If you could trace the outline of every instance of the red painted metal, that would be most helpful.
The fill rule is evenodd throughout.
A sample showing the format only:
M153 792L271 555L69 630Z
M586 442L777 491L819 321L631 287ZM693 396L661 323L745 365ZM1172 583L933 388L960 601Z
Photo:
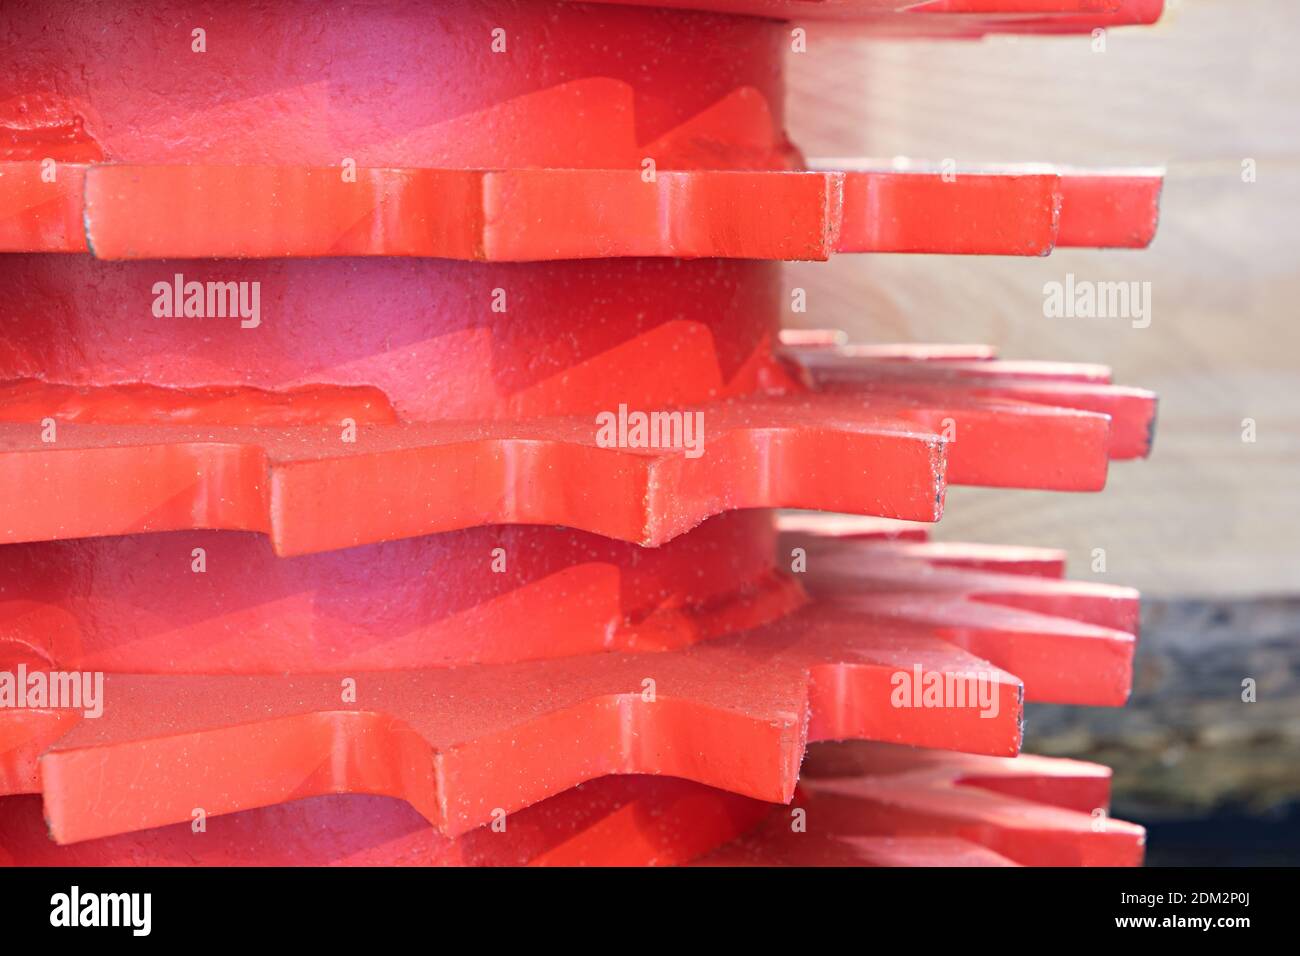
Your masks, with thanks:
M804 811L803 831L793 829L790 809L775 809L765 823L698 862L706 865L747 866L1140 866L1146 837L1142 827L1108 817L1110 769L1082 762L1023 755L1009 760L875 745L852 744L813 749L794 806Z
M951 178L941 173L846 167L846 171L655 171L600 169L467 170L416 168L351 170L351 180L340 167L57 165L49 179L40 161L0 162L0 252L91 252L102 259L399 256L506 262L645 256L825 260L835 251L1047 256L1055 245L1143 247L1154 235L1162 173L1060 174L1049 172L963 172Z
M195 665L162 658L153 677L109 674L104 693L115 706L93 721L69 718L67 711L10 711L0 720L5 788L10 792L42 791L55 839L70 842L183 821L186 801L214 815L316 793L377 792L405 798L441 830L457 835L484 823L493 808L514 811L601 773L663 772L767 800L789 800L806 740L864 738L1013 754L1019 741L1021 682L1001 669L1013 661L1033 699L1096 704L1121 704L1127 688L1133 637L1113 629L1133 625L1133 593L1117 588L1081 587L1043 576L1045 558L1037 553L1031 574L1019 549L903 545L895 540L824 538L787 530L780 545L806 548L809 584L823 600L798 610L768 607L771 623L715 637L706 626L679 632L677 650L637 644L642 653L580 654L568 659L420 671L396 648L386 658L396 671L369 674L335 664L335 676L287 678L268 674L308 670L318 657L312 646L270 665L264 677L175 676ZM900 675L983 675L996 706L966 704L916 709L892 700ZM45 631L32 627L27 640L10 641L11 667L69 667L77 647L41 645ZM87 631L88 655L76 663L117 669L137 651L122 618L103 620L125 638L123 648L104 643L107 628ZM224 670L247 670L265 657L246 639L224 648ZM161 631L157 651L193 648L195 635ZM150 793L148 800L116 799L111 813L102 804L102 793ZM342 703L341 673L356 681L357 703ZM339 765L324 758L344 741L355 758ZM511 619L485 617L480 634ZM1022 574L990 573L990 565L1018 567ZM1023 609L1016 613L979 613L1000 606ZM518 608L540 597L524 589ZM90 595L90 609L112 606ZM718 622L710 607L699 623Z
M1049 676L1031 680L1030 696L1067 701L1053 666L1063 654L1103 655L1071 676L1091 704L1123 701L1136 623L1136 593L1130 589L1042 576L1062 569L1060 554L1039 549L906 543L895 538L850 537L784 519L779 547L772 546L766 513L729 514L651 553L586 534L558 532L546 541L498 528L289 560L276 558L260 537L223 534L138 536L0 550L8 593L0 601L0 621L6 637L51 665L125 673L204 674L348 673L370 669L501 663L616 651L636 653L671 650L778 621L806 604L805 590L893 627L901 621L928 629L998 662L1015 646L1022 666ZM496 549L514 556L508 573L489 573ZM807 570L789 574L794 548L801 548ZM193 548L204 551L205 571L193 572ZM711 566L712 574L700 581L699 566Z
M1019 749L1022 699L1114 705L1127 694L1136 621L1131 591L1064 582L1056 553L926 543L914 526L859 519L788 519L778 533L766 509L783 505L934 521L947 483L1097 491L1110 461L1148 452L1154 397L1112 385L1101 367L999 361L984 347L846 346L832 332L781 341L786 292L773 261L872 251L1043 255L1055 245L1145 246L1155 229L1159 173L1010 168L940 172L843 163L811 171L783 132L781 62L791 28L774 19L549 2L395 0L361 12L340 3L99 0L76 9L17 0L0 15L0 284L0 603L0 669L106 671L103 717L41 705L0 710L0 793L37 795L55 845L41 838L33 796L4 797L0 839L16 863L682 863L719 848L793 795L808 741L853 738L1006 755ZM882 777L876 761L851 795L814 780L818 803L861 859L1120 860L1065 819L1041 820L1038 857L995 807L982 815L955 786L954 758ZM968 0L922 5L827 1L798 12L852 17L874 29L946 33L1083 29L1155 17L1150 0ZM594 415L623 407L704 414L704 452L600 446ZM260 294L258 315L196 317L157 308L157 288L248 282ZM897 702L898 677L980 680L996 707ZM198 807L222 836L196 848L188 824ZM790 5L722 0L734 12L781 15ZM971 845L972 820L1009 843ZM481 827L508 812L507 838Z
M1035 256L1048 255L1057 240L1061 203L1060 179L1051 175L962 175L950 181L940 174L881 171L850 171L843 174L843 211L836 247L840 252L927 252L957 254L972 253Z
M358 795L314 797L205 820L201 831L191 822L66 845L49 840L39 798L27 796L0 797L0 865L21 866L663 866L684 864L744 833L771 812L771 804L668 777L616 776L596 779L482 827L454 839L437 833L411 806L392 798Z
M1062 208L1056 243L1062 247L1146 248L1154 238L1158 222L1160 196L1163 185L1163 170L1103 170L1075 171L1061 173Z
M935 417L928 409L865 407L860 400L818 396L785 401L753 399L703 406L706 455L689 459L681 449L604 448L596 444L597 428L591 419L534 419L511 423L469 422L358 426L355 443L342 442L342 428L157 427L69 425L59 429L57 444L42 443L40 425L0 425L0 488L4 488L3 539L12 542L196 528L265 531L280 555L300 554L488 524L557 524L649 545L660 545L724 509L787 506L861 512L934 521L941 511L945 444L940 436L908 419ZM1069 442L1077 435L1089 443L1080 482L1098 488L1105 474L1106 419L1052 413L1023 416L1026 425ZM998 416L973 409L972 419ZM1012 467L1009 483L1026 471ZM1018 422L1018 409L1003 419Z
M977 37L990 33L1086 33L1095 29L1115 26L1152 24L1158 20L1164 8L1164 0L594 0L599 3L628 3L779 18L798 23L834 21L838 29L854 23L877 34L924 37L935 36Z
M1138 593L1130 588L1041 576L1063 570L1062 556L1031 549L905 542L867 538L812 535L797 527L782 534L779 550L785 555L800 547L807 558L806 586L814 597L852 608L887 622L916 622L980 656L995 650L996 661L1025 680L1028 700L1119 706L1127 700L1132 675L1132 660L1138 627Z
M782 532L789 534L798 533L839 540L846 539L873 540L929 541L929 526L921 523L895 519L809 512L787 512L780 515L779 522Z
M181 532L0 547L0 634L31 649L43 661L84 669L136 673L316 673L522 661L615 650L629 652L666 650L772 621L799 608L807 600L796 578L777 573L771 517L764 511L722 515L660 548L647 549L585 533L556 529L492 527L291 558L277 557L265 536L227 532ZM204 571L195 573L195 548L202 550Z
M1156 419L1156 396L1150 391L1111 385L1109 368L1058 363L1011 363L990 358L973 362L934 360L934 355L908 362L856 351L853 347L819 346L787 346L786 352L801 369L805 383L821 391L912 396L921 401L940 395L965 395L983 400L1028 403L1070 408L1109 416L1109 453L1113 459L1131 459L1149 455ZM950 451L950 459L957 450L955 441Z
M50 170L38 161L0 161L0 253L21 252L87 252L84 212L84 186L87 164L71 162L57 163L53 168L53 177L49 178Z
M657 10L504 0L396 0L362 11L341 0L283 0L233 5L214 0L102 0L74 7L16 0L0 10L5 72L0 77L1 158L144 164L337 167L348 157L362 168L492 169L526 167L639 169L643 157L654 156L659 169L793 169L797 153L783 134L782 29L756 17L676 17ZM194 53L192 30L206 30L206 52ZM496 29L504 30L505 52L492 52Z
M420 256L502 262L647 256L825 260L833 250L841 203L842 178L811 172L721 171L661 171L648 183L637 169L519 169L503 171L420 169L363 169L348 183L337 168L154 166L109 165L90 168L85 177L85 224L89 246L100 258L241 258L339 256Z
M703 423L698 458L679 448L602 448L595 420L575 418L490 422L392 423L393 409L373 390L315 388L284 395L225 389L193 395L150 389L75 390L24 381L9 384L0 427L0 479L15 507L0 512L4 540L18 541L197 528L267 531L279 554L298 554L486 524L560 524L642 544L661 544L721 510L762 507L815 508L920 520L938 519L945 483L1093 491L1103 487L1108 460L1146 454L1154 421L1154 395L1140 390L1070 382L999 375L999 362L978 362L975 373L949 363L864 362L830 348L791 351L814 391L733 400L680 410ZM39 422L60 415L71 422L50 442ZM211 425L242 414L258 428ZM328 502L336 519L325 527L315 517ZM299 423L332 417L338 425L309 428Z
M419 259L102 262L86 256L2 255L0 282L10 293L0 299L0 382L26 379L85 388L150 385L193 392L238 385L278 393L308 386L359 387L383 392L402 421L502 419L579 415L588 419L601 410L677 408L789 386L789 373L773 355L780 314L789 301L775 264L734 260L637 259L515 264L464 263ZM153 313L157 283L173 289L178 272L186 283L245 281L260 289L260 324L242 329L240 318L158 318Z
M922 252L956 254L1048 255L1055 246L1144 248L1154 239L1164 172L1157 169L1087 170L1040 165L966 167L943 170L935 165L906 161L889 164L863 159L813 159L809 167L843 176L843 207L836 248L839 252Z
M926 541L923 537L915 539L905 535L896 534L883 537L879 548L874 548L868 558L908 560L919 560L938 568L953 568L1059 579L1064 577L1066 552L1056 549L1033 547ZM838 541L847 536L839 535Z
M62 846L49 840L38 800L24 796L0 798L0 864L33 866L220 865L420 865L672 865L695 861L703 865L990 866L1029 864L1137 865L1142 857L1142 828L1103 816L1109 801L1109 770L1088 763L1040 757L984 758L873 745L818 745L812 748L793 807L780 807L681 780L646 776L602 777L504 818L504 830L487 825L456 838L441 837L409 806L388 798L360 796L317 797L208 819L200 832L190 822ZM805 811L805 831L791 829L793 808Z
M456 835L491 821L494 808L515 811L584 781L607 773L655 773L682 777L763 800L790 800L806 741L865 737L1010 755L1019 749L1022 687L1016 677L917 628L875 626L852 612L824 608L798 612L769 626L673 651L648 655L608 654L516 664L356 674L357 704L343 702L345 679L329 677L106 675L103 698L115 702L97 719L84 719L41 752L39 785L52 834L58 842L70 842L187 820L196 805L214 815L315 794L353 792L403 797L441 831ZM900 673L929 681L979 683L988 703L957 706L892 706L889 699Z

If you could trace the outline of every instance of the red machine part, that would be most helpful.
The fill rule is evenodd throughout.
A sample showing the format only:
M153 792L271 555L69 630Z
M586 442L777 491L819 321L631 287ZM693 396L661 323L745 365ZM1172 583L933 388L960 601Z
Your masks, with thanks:
M629 3L780 18L798 23L834 21L837 27L855 24L875 35L922 37L977 37L990 33L1085 33L1112 26L1141 25L1156 23L1164 9L1164 0L661 0L594 0L599 3Z
M6 72L0 84L0 126L7 127L8 157L143 164L336 167L349 158L361 168L495 169L525 167L636 169L651 154L660 169L793 169L797 154L783 134L782 30L773 22L749 17L698 17L625 7L594 8L537 0L445 0L434 7L416 0L396 0L361 12L347 3L292 0L236 8L214 0L102 0L75 8L16 0L0 12ZM205 51L193 51L195 28L206 31Z
M655 172L609 169L521 169L492 171L419 168L344 170L318 167L63 165L53 171L40 161L0 162L0 252L90 252L103 259L415 256L506 262L645 256L823 260L835 252L907 252L1046 256L1055 245L1146 246L1154 235L1162 173L963 172L959 175L870 169L825 172L696 170Z
M793 826L790 808L775 809L765 823L699 861L705 865L746 866L1140 866L1146 835L1140 826L1108 818L1110 769L1077 761L1028 756L1004 759L863 744L819 747L811 752L794 806L804 813L801 830Z
M797 534L830 597L751 629L660 653L601 653L534 662L418 671L394 652L387 661L401 670L316 678L173 676L186 665L167 662L155 676L108 675L103 694L115 704L96 719L70 721L67 711L11 711L3 716L6 790L43 792L51 830L60 841L70 842L185 820L195 805L214 815L315 793L378 792L403 797L443 831L457 835L487 821L495 808L512 811L602 773L666 773L776 802L790 799L806 740L864 738L1006 754L1018 750L1022 678L1032 699L1099 704L1121 703L1127 691L1133 636L1088 621L1122 624L1136 597L1125 589L1079 589L1056 579L983 570L1024 562L1019 549L938 549L933 559L923 547L900 557L897 542L859 541L857 560L821 554L814 539L788 530L782 548ZM909 590L860 588L836 594L835 569L847 565L887 581L902 569L923 579L912 590L926 599L908 603ZM944 699L933 706L893 695L908 680L942 682L962 689L962 701ZM11 654L33 670L63 664L33 630L28 641L10 642ZM130 639L121 648L90 649L102 667L133 659ZM285 660L285 670L301 670L320 661L309 646L302 661ZM352 758L327 760L345 742ZM1000 669L1014 660L1021 680ZM106 628L86 632L99 645ZM349 679L357 694L344 701Z
M805 586L821 601L837 602L886 624L916 623L993 661L1019 647L1015 671L1029 683L1031 696L1071 702L1122 703L1127 690L1138 595L1129 588L1010 573L1026 569L1059 575L1061 556L1032 549L963 545L889 546L788 527L774 556L766 513L731 514L650 553L582 533L489 529L296 559L278 559L258 537L223 534L138 536L4 548L0 619L6 637L49 664L125 673L331 673L536 660L614 650L633 653L666 651L775 622L806 605ZM507 569L491 574L495 551L513 556ZM806 573L788 573L796 547L802 549ZM1091 666L1056 671L1068 653ZM194 544L204 551L205 570L194 573Z
M800 367L804 382L818 391L863 394L910 395L922 400L928 395L961 391L973 398L1019 402L1071 408L1107 415L1110 419L1109 455L1116 460L1144 457L1149 453L1156 423L1156 398L1150 391L1112 385L1109 369L1102 366L1043 362L1010 362L995 359L989 353L972 359L970 353L924 351L925 347L913 347L911 352L882 353L882 347L859 348L851 345L814 344L786 346L785 353Z
M68 845L52 843L46 831L39 798L28 796L0 797L0 866L663 866L683 864L746 832L771 812L770 804L669 777L613 776L590 781L454 839L441 835L409 805L392 798L356 795L315 797L205 820L203 829L196 831L194 821Z
M156 386L201 395L212 389L240 386L278 393L308 387L362 388L383 393L401 421L508 419L581 415L586 419L624 403L635 409L663 409L732 398L783 385L789 374L774 355L779 313L786 299L776 264L734 260L627 259L515 264L460 263L422 259L101 262L88 256L0 255L0 283L13 293L0 302L0 381L32 380L81 388ZM243 329L241 318L155 318L156 284L173 288L178 271L186 283L245 282L259 290L260 325ZM138 421L185 420L159 411ZM246 406L244 423L266 421ZM262 396L276 408L284 406L275 396ZM66 393L48 395L61 405ZM18 395L32 396L20 382Z
M341 5L102 1L76 10L18 2L0 12L7 75L0 79L0 249L89 251L98 256L411 256L404 260L109 262L87 256L5 255L0 378L0 515L3 663L30 673L94 663L107 670L103 718L36 705L0 713L0 788L40 795L55 840L157 859L180 848L139 833L204 812L219 820L252 815L337 827L313 862L361 853L410 824L391 814L358 826L342 795L397 795L449 837L418 831L409 852L448 860L545 861L558 836L578 862L608 862L622 839L632 861L685 860L735 836L737 815L701 796L702 826L672 826L638 844L621 821L678 804L626 783L564 790L606 774L668 773L762 800L789 800L807 740L857 737L1004 754L1018 750L1021 697L1114 704L1127 686L1132 637L1119 630L1127 597L987 571L1025 565L1023 556L814 545L807 593L773 556L767 516L735 509L788 505L932 519L947 481L1095 491L1111 458L1145 454L1154 400L1110 386L1096 369L987 362L985 351L781 349L776 331L785 296L769 263L608 256L824 258L834 251L1046 252L1055 243L1143 246L1154 228L1160 176L983 170L947 176L863 167L809 171L782 131L780 65L788 28L768 19L491 0L431 6L400 0L360 18ZM709 455L598 447L591 415L623 406L706 413ZM1015 1L951 7L950 30L1034 29L1135 18L1134 7ZM267 309L247 324L160 314L152 297L172 280L255 284ZM554 794L568 823L539 825L539 841L477 850L468 831L510 810L523 820ZM983 682L983 707L892 705L897 676ZM507 539L512 572L457 593L482 567L496 537ZM185 577L182 539L216 558L217 577ZM649 559L621 542L515 522L557 524L672 550ZM833 5L870 21L892 9L859 3ZM211 46L194 56L191 24L202 24ZM456 545L474 551L441 581ZM171 579L175 601L144 592Z
M496 664L616 650L630 652L666 650L767 623L800 608L807 598L795 577L776 573L772 519L766 511L725 514L658 549L646 549L586 533L529 527L491 527L292 558L277 557L263 535L223 532L140 535L0 547L0 634L26 645L39 660L85 669L134 673L337 673L404 667L429 668L475 663ZM203 554L203 572L195 573L196 547Z
M927 624L935 633L982 657L991 652L999 664L1024 678L1030 700L1120 706L1127 700L1132 674L1132 659L1138 624L1138 593L1130 588L1038 577L1038 573L1057 571L1061 567L1033 550L966 545L957 546L817 538L798 531L783 534L781 548L788 553L798 546L807 554L806 585L814 596L889 621L903 620ZM1028 565L1032 573L1007 573L1007 567L1022 570ZM1050 649L1069 645L1069 654Z
M101 0L75 9L16 0L1 13L7 74L0 81L0 158L53 158L61 162L338 166L347 157L363 168L422 167L485 170L529 166L636 170L647 155L662 169L797 169L797 152L783 133L780 57L789 44L788 26L755 16L702 16L644 9L501 0L444 0L436 10L412 0L398 0L362 15L345 4L290 0L243 9L201 0ZM776 0L639 0L646 6L696 6L766 16L861 18L877 29L881 13L907 27L998 23L1010 31L1046 26L1094 28L1110 23L1155 21L1163 0L948 0L925 3ZM195 25L211 39L201 54L191 50ZM310 20L314 31L286 29Z
M52 836L64 843L188 820L196 806L214 815L314 794L346 792L379 793L404 798L441 831L456 835L580 783L608 773L663 773L775 802L790 800L806 740L866 737L1011 755L1019 748L1022 686L1015 677L916 628L873 628L849 612L800 612L766 628L656 655L615 654L500 665L318 677L106 675L103 700L113 702L98 719L84 719L53 742L37 740L5 761L39 752L40 787ZM891 704L899 678L960 688L960 705ZM349 680L355 681L357 703L348 702Z
M1095 491L1104 485L1108 459L1146 454L1154 422L1155 397L1146 391L1073 381L1070 367L1023 381L991 360L974 366L860 361L835 349L794 350L812 389L678 409L680 434L693 416L700 446L695 455L682 448L627 447L626 405L620 407L617 446L601 445L599 418L393 424L391 407L371 390L314 388L289 395L223 390L181 394L153 389L75 390L28 381L10 383L0 426L0 482L14 506L0 514L3 540L22 541L195 528L267 531L278 554L298 554L486 524L561 524L641 544L660 545L715 513L736 508L797 507L926 520L939 518L945 483ZM301 423L312 399L321 402L317 421L338 415L340 426L277 428L283 419ZM207 419L235 414L258 427L208 426ZM48 417L76 422L48 436ZM337 519L324 526L316 518L328 506ZM123 393L138 399L124 409Z
M0 798L0 864L32 866L302 865L671 865L695 861L707 865L886 865L891 866L1138 865L1144 838L1140 827L1107 818L1109 770L1094 765L1041 757L991 758L872 745L813 746L793 806L780 807L670 777L601 777L454 839L440 836L406 804L387 798L362 796L316 797L206 820L199 831L192 822L62 846L49 841L37 798L28 796ZM803 829L792 829L795 809L804 811Z

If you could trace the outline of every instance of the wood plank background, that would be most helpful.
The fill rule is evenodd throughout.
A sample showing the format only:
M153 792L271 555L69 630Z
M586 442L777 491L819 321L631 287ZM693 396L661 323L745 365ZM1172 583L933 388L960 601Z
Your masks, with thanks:
M992 342L1008 357L1102 362L1114 366L1117 382L1153 388L1161 394L1159 429L1152 459L1113 465L1108 489L1097 496L954 488L936 537L1068 547L1073 575L1089 577L1092 548L1106 548L1107 580L1133 584L1156 596L1239 597L1300 591L1300 255L1300 4L1292 0L1172 0L1164 22L1153 28L1111 30L1104 53L1092 52L1090 38L991 38L981 41L873 41L810 24L807 53L789 55L787 129L808 157L865 156L977 162L1040 161L1094 165L1167 165L1159 235L1149 251L1061 250L1044 259L863 255L788 267L788 283L808 290L808 312L788 319L788 325L845 327L856 341ZM1044 319L1042 287L1071 271L1080 279L1152 282L1151 327L1134 330L1126 320ZM1242 442L1241 421L1257 420L1257 442ZM1257 182L1241 181L1244 158L1257 161Z

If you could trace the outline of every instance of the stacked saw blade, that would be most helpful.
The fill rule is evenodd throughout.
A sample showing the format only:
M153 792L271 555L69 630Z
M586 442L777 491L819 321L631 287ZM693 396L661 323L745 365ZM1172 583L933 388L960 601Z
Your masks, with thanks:
M1078 32L1155 20L1153 0L836 1L694 0L595 5L497 0L347 4L103 0L76 8L18 1L0 11L6 70L0 88L0 794L0 863L12 865L1132 865L1141 862L1142 828L1107 818L1109 771L1098 766L1019 755L1024 701L1119 706L1128 698L1138 614L1132 589L1066 580L1059 551L929 541L920 523L939 519L948 485L1097 492L1111 462L1149 453L1156 399L1094 365L1000 359L987 347L851 344L833 330L781 331L791 300L779 263L876 252L1042 256L1058 246L1143 248L1155 233L1161 174L1016 166L963 169L805 158L784 134L782 60L803 20L893 36L980 36L990 32Z

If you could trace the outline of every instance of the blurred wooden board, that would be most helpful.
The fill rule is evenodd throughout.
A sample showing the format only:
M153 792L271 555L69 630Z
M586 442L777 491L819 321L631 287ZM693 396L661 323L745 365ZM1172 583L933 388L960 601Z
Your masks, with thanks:
M1089 38L994 38L976 43L845 40L822 28L810 30L808 53L791 55L787 123L791 135L808 156L902 156L969 163L1017 160L1092 165L1167 165L1160 234L1146 251L1062 250L1043 260L867 255L788 267L787 283L807 289L808 312L788 318L792 326L839 326L861 341L990 342L1010 357L1104 362L1115 367L1117 382L1153 388L1162 394L1156 450L1150 461L1113 465L1108 490L1091 496L955 489L937 536L1068 547L1075 574L1089 575L1093 548L1105 548L1108 580L1133 584L1152 594L1243 596L1297 592L1300 584L1300 115L1295 99L1300 87L1300 5L1288 0L1183 0L1153 29L1111 30L1105 53L1093 53ZM1152 324L1136 330L1128 320L1045 319L1043 285L1069 273L1083 280L1152 282ZM1241 163L1248 157L1257 162L1257 182L1242 182ZM1241 421L1256 420L1257 442L1243 443Z

